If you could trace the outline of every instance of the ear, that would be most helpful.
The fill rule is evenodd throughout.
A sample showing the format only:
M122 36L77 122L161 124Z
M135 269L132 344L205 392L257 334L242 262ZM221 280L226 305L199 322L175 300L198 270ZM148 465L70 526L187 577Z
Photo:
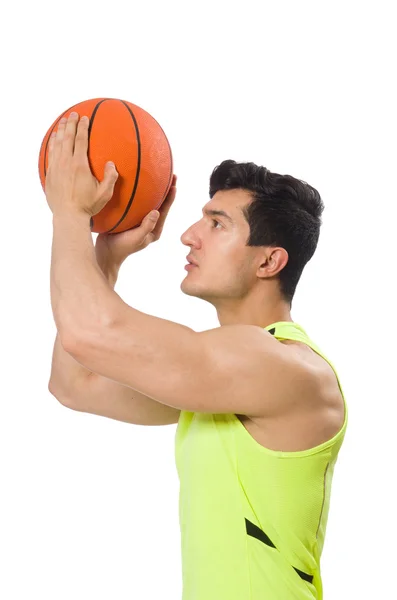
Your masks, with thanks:
M257 271L257 276L261 278L268 278L273 277L279 273L283 269L287 263L289 258L288 253L284 248L280 247L268 247L261 258L261 262L259 267Z

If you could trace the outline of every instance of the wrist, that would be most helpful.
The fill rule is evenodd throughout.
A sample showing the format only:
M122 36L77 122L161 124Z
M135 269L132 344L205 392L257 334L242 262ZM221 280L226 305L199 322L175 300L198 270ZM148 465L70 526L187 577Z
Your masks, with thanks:
M64 208L60 208L52 212L52 218L53 224L59 221L66 221L64 220L87 223L90 228L91 216L85 211L79 210L75 210Z
M101 268L102 272L113 288L114 288L115 284L116 284L120 267L121 266L110 264L102 264L98 263L100 268Z

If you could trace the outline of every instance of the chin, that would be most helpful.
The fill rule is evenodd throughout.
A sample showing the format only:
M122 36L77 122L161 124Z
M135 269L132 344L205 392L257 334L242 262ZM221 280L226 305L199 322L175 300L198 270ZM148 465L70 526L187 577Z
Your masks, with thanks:
M181 291L185 294L208 302L212 304L211 296L208 292L206 293L203 289L199 289L199 287L185 280L182 281L180 287Z
M180 286L181 291L185 294L190 296L197 297L202 297L202 295L197 285L195 285L191 282L189 282L186 277L182 282Z
M181 290L184 294L194 296L196 295L194 291L194 286L190 285L189 282L186 281L186 278L181 282L180 287Z

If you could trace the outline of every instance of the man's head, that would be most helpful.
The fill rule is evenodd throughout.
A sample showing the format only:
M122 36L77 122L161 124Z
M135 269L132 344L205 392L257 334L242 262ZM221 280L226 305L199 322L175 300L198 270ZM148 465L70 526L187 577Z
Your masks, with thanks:
M250 302L249 298L265 299L269 302L283 302L290 305L304 267L313 255L317 245L324 206L319 194L312 186L288 175L279 175L252 163L238 163L228 159L215 168L210 178L210 200L203 209L203 217L189 228L181 237L182 243L190 247L189 259L198 265L190 270L181 285L182 292L205 299L217 307L226 303Z

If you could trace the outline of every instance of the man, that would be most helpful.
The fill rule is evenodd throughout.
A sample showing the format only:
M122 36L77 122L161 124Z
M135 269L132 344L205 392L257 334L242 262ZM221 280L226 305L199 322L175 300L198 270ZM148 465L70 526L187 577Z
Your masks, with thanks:
M291 302L303 268L317 248L323 204L317 190L292 177L275 174L260 166L224 161L210 178L210 201L204 206L202 218L184 233L181 240L189 249L187 274L180 287L184 293L204 299L216 307L220 327L198 333L185 326L142 313L125 304L113 290L119 265L130 254L158 238L175 194L175 180L158 222L147 217L139 228L112 236L99 235L94 250L89 221L110 199L117 176L115 165L107 164L102 184L93 179L87 159L88 120L72 114L51 139L46 194L53 216L54 234L51 273L51 301L58 332L49 389L65 406L134 423L159 425L178 422L176 437L176 460L180 483L180 511L184 600L278 600L322 598L320 564L329 507L330 490L335 463L345 434L347 419L346 402L333 366L290 315Z

